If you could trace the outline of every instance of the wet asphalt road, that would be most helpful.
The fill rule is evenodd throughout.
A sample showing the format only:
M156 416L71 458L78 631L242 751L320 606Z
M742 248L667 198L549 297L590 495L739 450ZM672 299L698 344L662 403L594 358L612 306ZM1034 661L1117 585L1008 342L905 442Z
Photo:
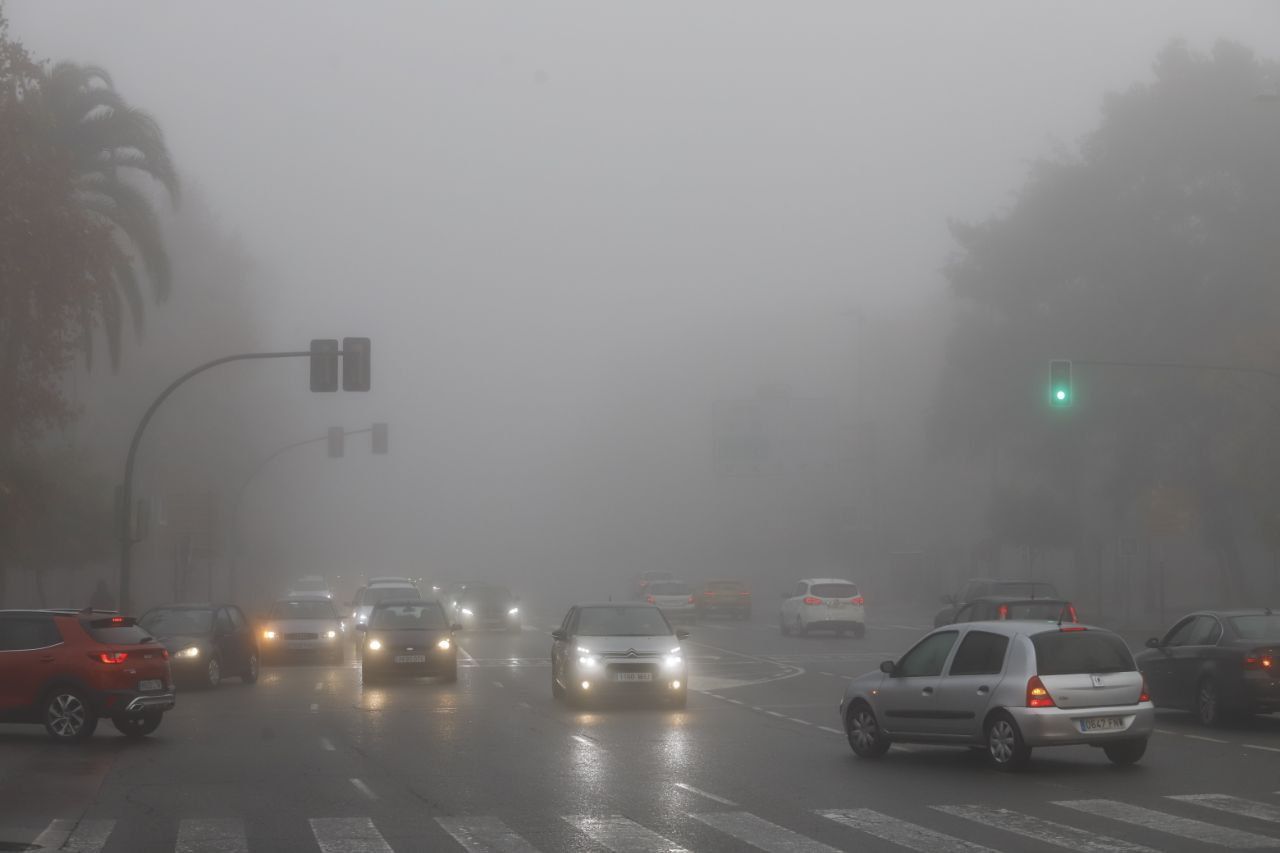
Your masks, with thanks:
M696 626L686 646L692 690L687 711L647 707L566 708L549 695L548 631L558 612L517 634L466 634L458 684L424 680L362 688L354 653L341 665L269 666L254 687L229 681L215 691L186 691L153 738L129 743L107 724L86 744L68 747L49 743L39 727L0 726L0 851L32 843L83 851L312 851L358 853L425 851L777 851L783 853L838 850L1171 851L1280 848L1280 717L1260 718L1227 729L1203 730L1181 714L1162 713L1149 752L1137 768L1114 769L1099 751L1079 747L1037 751L1031 771L1009 776L986 768L980 754L955 748L896 747L878 763L856 761L842 736L836 708L846 680L905 650L925 628L875 618L865 638L781 637L766 613L749 623L716 620Z

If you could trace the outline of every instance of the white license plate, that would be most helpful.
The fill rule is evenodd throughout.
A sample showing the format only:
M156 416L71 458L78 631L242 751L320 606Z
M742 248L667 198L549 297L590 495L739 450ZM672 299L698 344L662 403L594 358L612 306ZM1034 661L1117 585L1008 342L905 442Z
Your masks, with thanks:
M394 663L401 664L426 663L426 655L398 655L394 657Z
M653 673L643 672L625 672L614 675L616 680L622 682L648 682L653 680Z
M1087 718L1079 720L1080 728L1082 732L1120 730L1124 729L1123 718L1119 717L1099 717L1097 718Z
M158 679L149 679L139 681L138 689L143 692L158 691L162 689L162 681Z
M845 602L840 600L836 600L828 603L828 606L834 608L842 608L845 606Z

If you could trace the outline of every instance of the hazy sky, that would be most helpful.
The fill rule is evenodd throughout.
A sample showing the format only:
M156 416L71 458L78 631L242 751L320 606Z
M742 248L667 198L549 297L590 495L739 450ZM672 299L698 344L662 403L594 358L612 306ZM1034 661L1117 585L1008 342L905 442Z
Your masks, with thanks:
M986 217L1008 203L1030 160L1075 141L1097 122L1101 94L1148 78L1155 53L1173 36L1205 49L1219 36L1241 40L1263 54L1280 57L1280 5L1256 0L1197 2L753 2L746 0L663 2L172 2L168 0L7 0L13 33L40 57L102 63L125 96L160 119L181 172L258 259L265 327L282 348L316 336L371 335L375 340L377 394L337 403L298 396L299 429L281 428L285 441L344 406L349 427L380 416L395 422L400 488L430 474L453 487L449 511L478 538L506 500L510 516L526 513L565 465L635 446L640 470L672 466L654 494L681 482L678 470L705 451L706 404L717 397L748 392L758 382L788 382L809 394L838 393L836 364L851 357L849 309L895 319L939 301L944 288L938 271L951 248L946 219ZM600 496L557 496L584 511Z

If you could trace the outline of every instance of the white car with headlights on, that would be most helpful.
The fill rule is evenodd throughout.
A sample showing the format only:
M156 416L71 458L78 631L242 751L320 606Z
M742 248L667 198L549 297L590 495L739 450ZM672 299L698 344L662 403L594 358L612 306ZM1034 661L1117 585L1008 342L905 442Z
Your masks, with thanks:
M569 610L560 628L552 632L552 695L579 704L595 698L641 696L660 698L678 708L686 707L688 676L681 641L688 637L688 632L675 630L659 608L650 604L577 604Z
M465 630L521 631L523 623L519 600L505 585L485 583L466 583L451 590L447 611L451 616L453 622L460 625Z
M344 658L345 625L334 603L326 598L303 597L282 599L274 603L265 621L259 643L264 659L275 661L291 658L308 658L340 663Z

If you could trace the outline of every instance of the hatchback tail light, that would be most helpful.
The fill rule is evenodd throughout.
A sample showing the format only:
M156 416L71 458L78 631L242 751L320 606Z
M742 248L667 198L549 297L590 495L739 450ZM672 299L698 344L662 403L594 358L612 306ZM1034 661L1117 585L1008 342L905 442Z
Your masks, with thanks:
M99 653L91 653L90 657L99 661L104 664L121 664L125 662L129 656L127 652L101 652Z
M1139 702L1151 702L1145 675L1142 678L1142 685L1139 700Z
M1009 610L1008 605L1002 604L998 607L997 613L999 619L1004 620L1008 619L1009 615Z
M859 595L854 597L850 599L850 602L855 605L864 605L864 597Z
M1275 653L1273 649L1256 649L1248 652L1243 663L1245 668L1278 674L1275 659Z
M1056 704L1038 676L1032 676L1027 683L1026 696L1026 705L1030 708L1041 708L1056 707Z
M648 595L646 599L647 603L650 604L655 604L655 597L652 595Z
M808 605L819 605L823 604L823 600L820 598L812 596L806 596L803 600L803 604Z

